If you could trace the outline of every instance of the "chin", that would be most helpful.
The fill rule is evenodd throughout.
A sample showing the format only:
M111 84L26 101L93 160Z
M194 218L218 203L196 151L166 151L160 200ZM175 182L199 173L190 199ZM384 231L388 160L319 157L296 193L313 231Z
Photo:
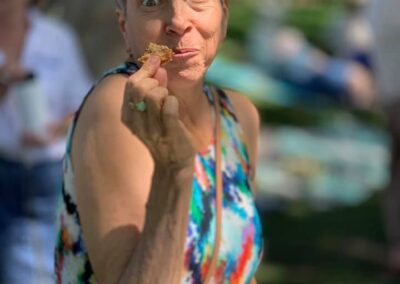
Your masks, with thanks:
M204 76L207 69L203 66L194 66L190 68L180 69L176 68L168 69L168 81L175 84L178 83L185 85L193 85L198 83L204 79Z

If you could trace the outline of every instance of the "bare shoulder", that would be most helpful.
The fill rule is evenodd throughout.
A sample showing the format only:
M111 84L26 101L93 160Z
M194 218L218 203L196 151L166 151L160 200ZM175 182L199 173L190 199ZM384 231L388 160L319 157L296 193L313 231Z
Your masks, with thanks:
M77 124L73 139L73 161L77 157L86 157L79 155L75 155L82 145L100 146L107 148L100 153L95 153L100 149L96 148L92 148L90 153L85 154L99 154L99 156L109 158L114 160L120 157L112 150L117 150L122 153L123 157L119 162L121 165L128 164L133 160L138 161L142 159L149 160L150 156L142 142L128 130L121 120L121 111L125 86L128 77L121 75L113 75L103 79L97 87L92 91L82 109Z
M258 142L259 136L260 120L258 111L254 104L245 96L237 92L230 90L223 90L227 95L231 101L240 124L242 129L244 133L246 145L249 153L252 166L254 170L253 173L254 174L257 161L258 151Z
M121 112L125 86L128 78L123 75L113 75L104 79L100 83L92 92L89 96L82 109L78 121L73 140L73 145L78 144L83 140L86 141L91 135L95 134L102 135L104 142L113 142L107 145L111 147L116 146L116 142L128 142L133 148L144 146L125 126L121 120ZM101 141L92 141L96 143ZM111 134L117 135L113 137Z
M250 127L250 131L258 130L256 131L258 134L259 120L260 122L258 111L254 104L244 95L234 91L225 89L224 91L228 96L232 103L242 127L246 133L246 129Z
M87 117L100 119L104 117L112 118L119 112L115 111L120 107L122 102L124 89L127 79L124 75L112 75L103 79L94 89L89 96L86 102L83 107L81 116L85 118Z

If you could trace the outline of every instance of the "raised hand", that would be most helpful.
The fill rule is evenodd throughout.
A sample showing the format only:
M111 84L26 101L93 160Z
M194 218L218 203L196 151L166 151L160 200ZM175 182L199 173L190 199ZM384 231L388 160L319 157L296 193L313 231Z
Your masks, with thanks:
M166 70L160 67L160 60L158 56L152 56L138 71L129 77L126 84L122 109L122 121L131 131L135 135L147 146L157 166L168 168L173 167L180 169L188 166L192 166L195 152L190 133L179 119L179 104L175 96L170 95L167 86L167 75Z

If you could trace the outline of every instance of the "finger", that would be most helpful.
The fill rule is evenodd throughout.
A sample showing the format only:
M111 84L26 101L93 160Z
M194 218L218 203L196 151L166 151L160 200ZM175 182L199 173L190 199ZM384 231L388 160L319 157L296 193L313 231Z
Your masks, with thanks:
M138 71L131 75L129 79L135 82L137 82L145 78L149 78L153 77L156 73L160 66L161 62L160 58L157 56L152 55L149 58Z
M171 137L178 131L176 130L180 128L179 121L179 104L177 99L173 96L168 96L164 99L164 103L162 107L162 121L164 128L165 134L167 137Z
M154 107L154 111L155 109L160 117L161 113L164 102L169 93L168 89L163 87L157 87L152 89L148 92L146 96L146 100L147 104L155 106Z
M138 102L143 101L143 100L145 96L144 91L139 91L137 85L138 84L136 84L130 80L128 80L125 85L124 95L123 100L123 107L129 111L129 103L134 102Z
M162 107L165 99L168 95L168 90L165 88L159 87L151 90L146 98L147 109L146 114L147 114L146 119L146 126L147 134L150 140L156 143L163 134L161 123L162 123L161 112Z
M128 123L131 117L131 113L132 109L128 106L132 103L138 103L144 100L147 91L152 88L156 87L158 84L158 80L147 78L136 84L130 80L128 80L125 86L123 101L123 107L122 111L123 115L122 117L124 121Z
M128 106L124 106L123 109L121 119L123 123L131 132L133 134L139 137L141 140L145 138L146 135L145 126L144 116L139 114L137 111L131 110Z
M128 80L127 86L128 84L127 89L129 100L133 102L139 102L143 101L146 97L148 92L153 89L159 86L159 82L155 79L151 78L146 78L136 83L129 81Z
M155 79L159 82L159 85L166 88L167 86L167 79L168 81L167 74L167 70L166 72L165 68L159 68L156 72L154 76L152 77Z
M124 102L123 100L121 120L133 134L137 136L141 139L145 137L145 123L144 119L145 117L141 112L137 111L134 109L132 109L130 105L132 102L129 95L125 91Z
M130 106L130 105L133 101L134 97L137 102L143 100L145 94L136 92L136 88L134 84L132 82L128 81L127 82L125 86L124 94L122 106L122 112L121 119L124 124L133 132L135 132L135 130L130 128L132 128L133 117L132 115L133 111Z
M126 84L125 89L123 102L122 117L122 122L130 129L132 133L136 135L143 140L147 137L146 132L147 127L146 116L145 114L141 112L131 108L130 104L145 101L147 94L151 89L156 88L159 84L157 80L152 78L144 78L144 79L136 83L129 79Z

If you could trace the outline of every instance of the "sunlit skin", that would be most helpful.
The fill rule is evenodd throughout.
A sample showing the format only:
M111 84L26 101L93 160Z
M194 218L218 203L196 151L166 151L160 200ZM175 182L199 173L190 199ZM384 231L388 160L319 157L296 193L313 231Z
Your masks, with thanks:
M131 59L136 60L141 57L150 42L170 47L176 53L172 62L160 67L159 57L153 56L136 72L129 76L116 75L107 77L96 87L81 112L73 138L72 155L78 203L86 243L95 274L101 283L181 283L181 267L175 263L183 263L184 247L186 238L189 206L191 197L195 154L209 145L213 135L213 109L204 93L204 76L226 34L228 15L228 0L127 0L126 5L116 9L119 26ZM249 153L254 164L257 151L259 121L257 111L247 99L233 92L226 92L235 108L249 144ZM146 112L136 111L129 106L139 102L146 102ZM132 232L118 230L122 227L135 228Z
M218 0L137 0L126 2L124 9L117 9L117 14L121 31L127 48L131 56L135 60L141 56L150 42L167 46L174 50L175 54L172 62L160 68L156 67L155 73L145 78L134 73L130 78L128 84L130 91L125 93L125 101L140 101L145 98L150 102L152 97L156 98L156 105L163 106L165 98L172 94L176 99L178 103L176 112L183 123L182 131L190 135L188 143L193 144L196 149L200 151L207 147L212 135L210 127L211 123L211 110L203 91L204 77L207 70L216 54L219 45L225 37L226 33L228 14L227 2L222 2ZM123 118L129 116L129 111L125 108L123 112ZM155 84L151 79L156 79L160 84ZM155 136L158 141L159 135L153 133L151 136ZM145 137L140 138L144 141L149 140ZM164 128L155 126L150 129ZM152 146L148 143L144 143L149 147ZM150 91L154 96L149 96ZM157 112L162 112L160 107ZM138 129L133 133L138 134ZM156 116L157 111L152 113Z
M166 45L171 48L177 53L173 61L165 66L168 74L168 89L178 94L182 91L202 92L202 85L205 72L210 65L217 51L218 46L225 37L227 21L227 5L222 6L220 0L190 0L186 1L178 0L136 1L127 1L126 16L121 22L122 15L120 14L120 24L127 47L135 59L141 56L149 42ZM149 6L153 3L159 3L154 6Z

